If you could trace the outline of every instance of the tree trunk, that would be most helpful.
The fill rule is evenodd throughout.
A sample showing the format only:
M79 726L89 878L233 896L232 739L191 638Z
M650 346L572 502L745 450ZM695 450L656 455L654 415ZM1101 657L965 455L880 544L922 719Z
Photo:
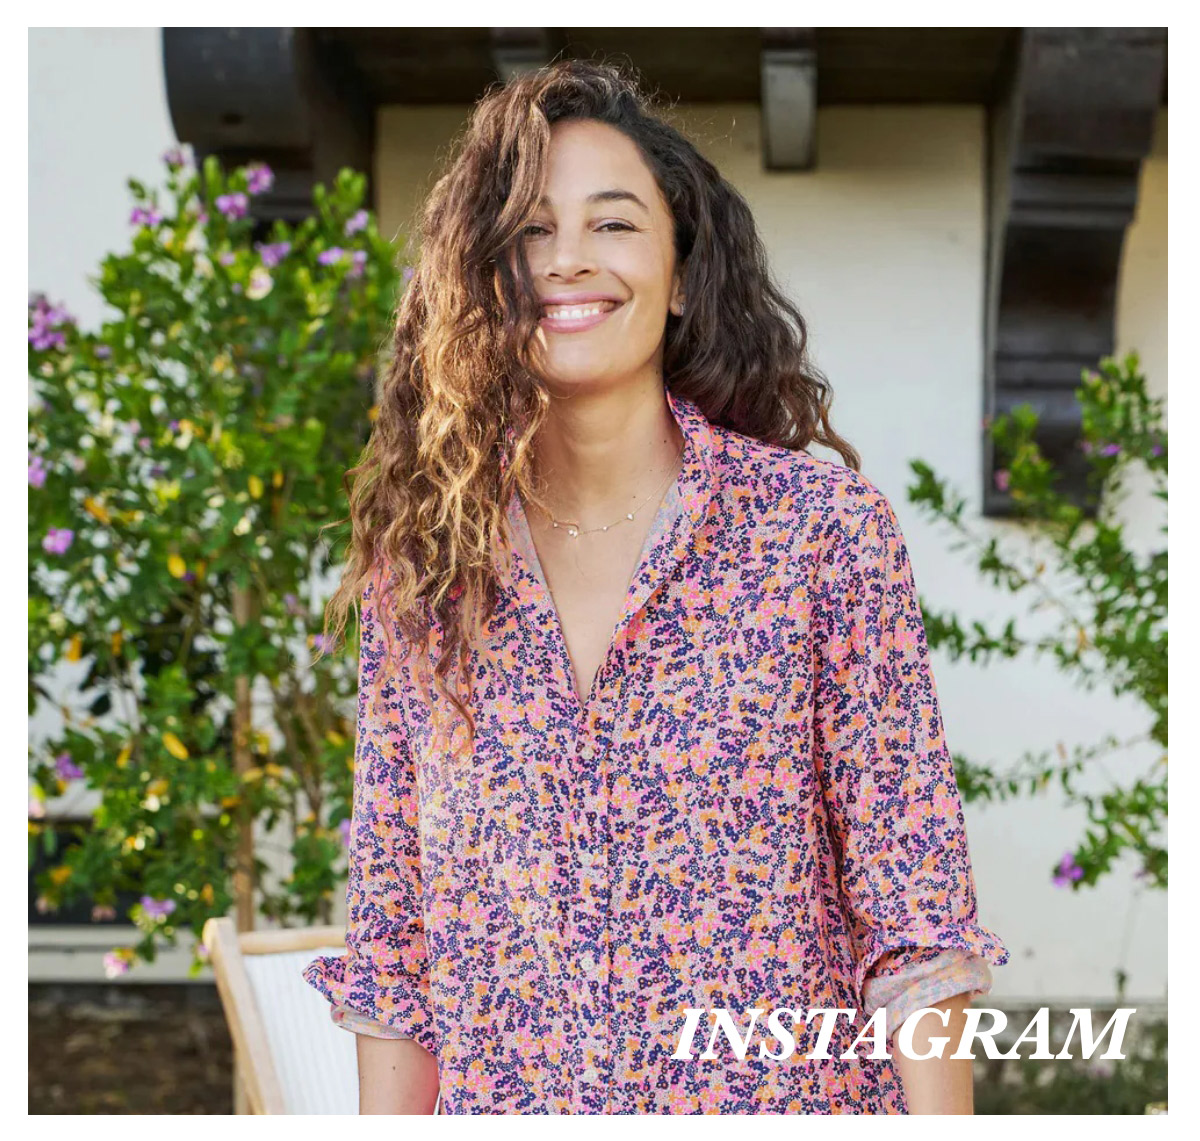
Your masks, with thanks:
M253 820L245 800L238 803L239 835L234 877L235 923L238 931L248 931L254 929L255 905ZM233 750L234 768L240 781L253 766L251 742L252 723L251 702L251 677L242 674L235 679L235 705L233 717ZM239 628L249 625L253 615L253 596L247 588L234 586L232 593L233 622Z

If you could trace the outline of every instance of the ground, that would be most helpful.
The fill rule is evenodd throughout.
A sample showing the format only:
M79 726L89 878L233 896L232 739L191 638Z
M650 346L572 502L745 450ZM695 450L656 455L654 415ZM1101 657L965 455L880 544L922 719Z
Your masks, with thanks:
M29 1114L232 1114L232 1045L216 990L211 984L29 986Z

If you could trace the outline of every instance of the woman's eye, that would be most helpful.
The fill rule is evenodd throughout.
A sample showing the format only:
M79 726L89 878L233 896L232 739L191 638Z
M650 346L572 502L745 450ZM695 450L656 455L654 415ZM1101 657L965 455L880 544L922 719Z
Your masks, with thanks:
M601 224L596 228L598 232L604 231L613 232L633 232L636 228L630 224L619 221L610 221ZM532 223L525 226L522 233L525 237L537 237L549 233L548 229L540 224Z

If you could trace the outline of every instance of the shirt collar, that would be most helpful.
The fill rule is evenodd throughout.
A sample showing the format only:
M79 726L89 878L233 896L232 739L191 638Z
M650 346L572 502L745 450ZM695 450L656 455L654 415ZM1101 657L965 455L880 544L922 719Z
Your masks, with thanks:
M714 505L717 482L716 441L712 425L694 401L666 389L667 403L684 439L681 470L661 503L628 589L625 606L614 630L614 642L629 638L648 599L689 551L692 542ZM498 560L497 570L501 585L512 594L520 610L540 632L547 629L546 619L557 612L539 570L517 550L510 550ZM522 546L533 547L520 498L514 493L507 509L509 531L522 535ZM510 447L516 431L510 427L505 437ZM507 447L501 461L503 471L509 451Z

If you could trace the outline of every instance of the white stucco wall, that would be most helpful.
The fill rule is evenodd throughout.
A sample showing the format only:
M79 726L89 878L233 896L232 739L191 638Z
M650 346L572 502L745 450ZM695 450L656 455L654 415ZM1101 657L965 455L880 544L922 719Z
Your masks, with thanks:
M945 535L907 503L908 460L920 457L979 503L984 231L984 108L889 106L821 109L818 125L818 169L811 173L763 172L756 105L682 107L685 127L748 199L764 235L779 279L807 318L814 361L835 387L834 424L861 451L865 473L889 496L902 523L925 601L998 626L1024 610L981 586L964 557L948 549ZM88 323L100 314L82 279L108 249L125 241L128 206L124 178L158 179L160 153L174 141L165 105L158 30L33 31L30 37L30 288L44 288ZM1110 999L1118 967L1128 974L1128 998L1162 1000L1166 986L1166 904L1164 895L1138 892L1130 870L1078 895L1052 887L1049 869L1083 829L1080 814L1068 812L1052 797L965 810L983 921L1005 940L1013 958L994 974L997 999ZM1131 736L1145 725L1137 707L1103 693L1078 693L1050 665L1012 664L979 669L937 658L935 670L950 747L977 760L1006 765L1025 750L1086 743L1107 730ZM1162 112L1154 156L1145 164L1137 218L1127 237L1117 321L1119 348L1138 347L1155 391L1166 391L1166 112ZM431 183L438 160L461 125L467 108L382 108L376 172L383 232L402 233ZM1136 499L1126 509L1146 544L1154 540L1153 522ZM987 522L981 529L1024 541L1012 525Z

